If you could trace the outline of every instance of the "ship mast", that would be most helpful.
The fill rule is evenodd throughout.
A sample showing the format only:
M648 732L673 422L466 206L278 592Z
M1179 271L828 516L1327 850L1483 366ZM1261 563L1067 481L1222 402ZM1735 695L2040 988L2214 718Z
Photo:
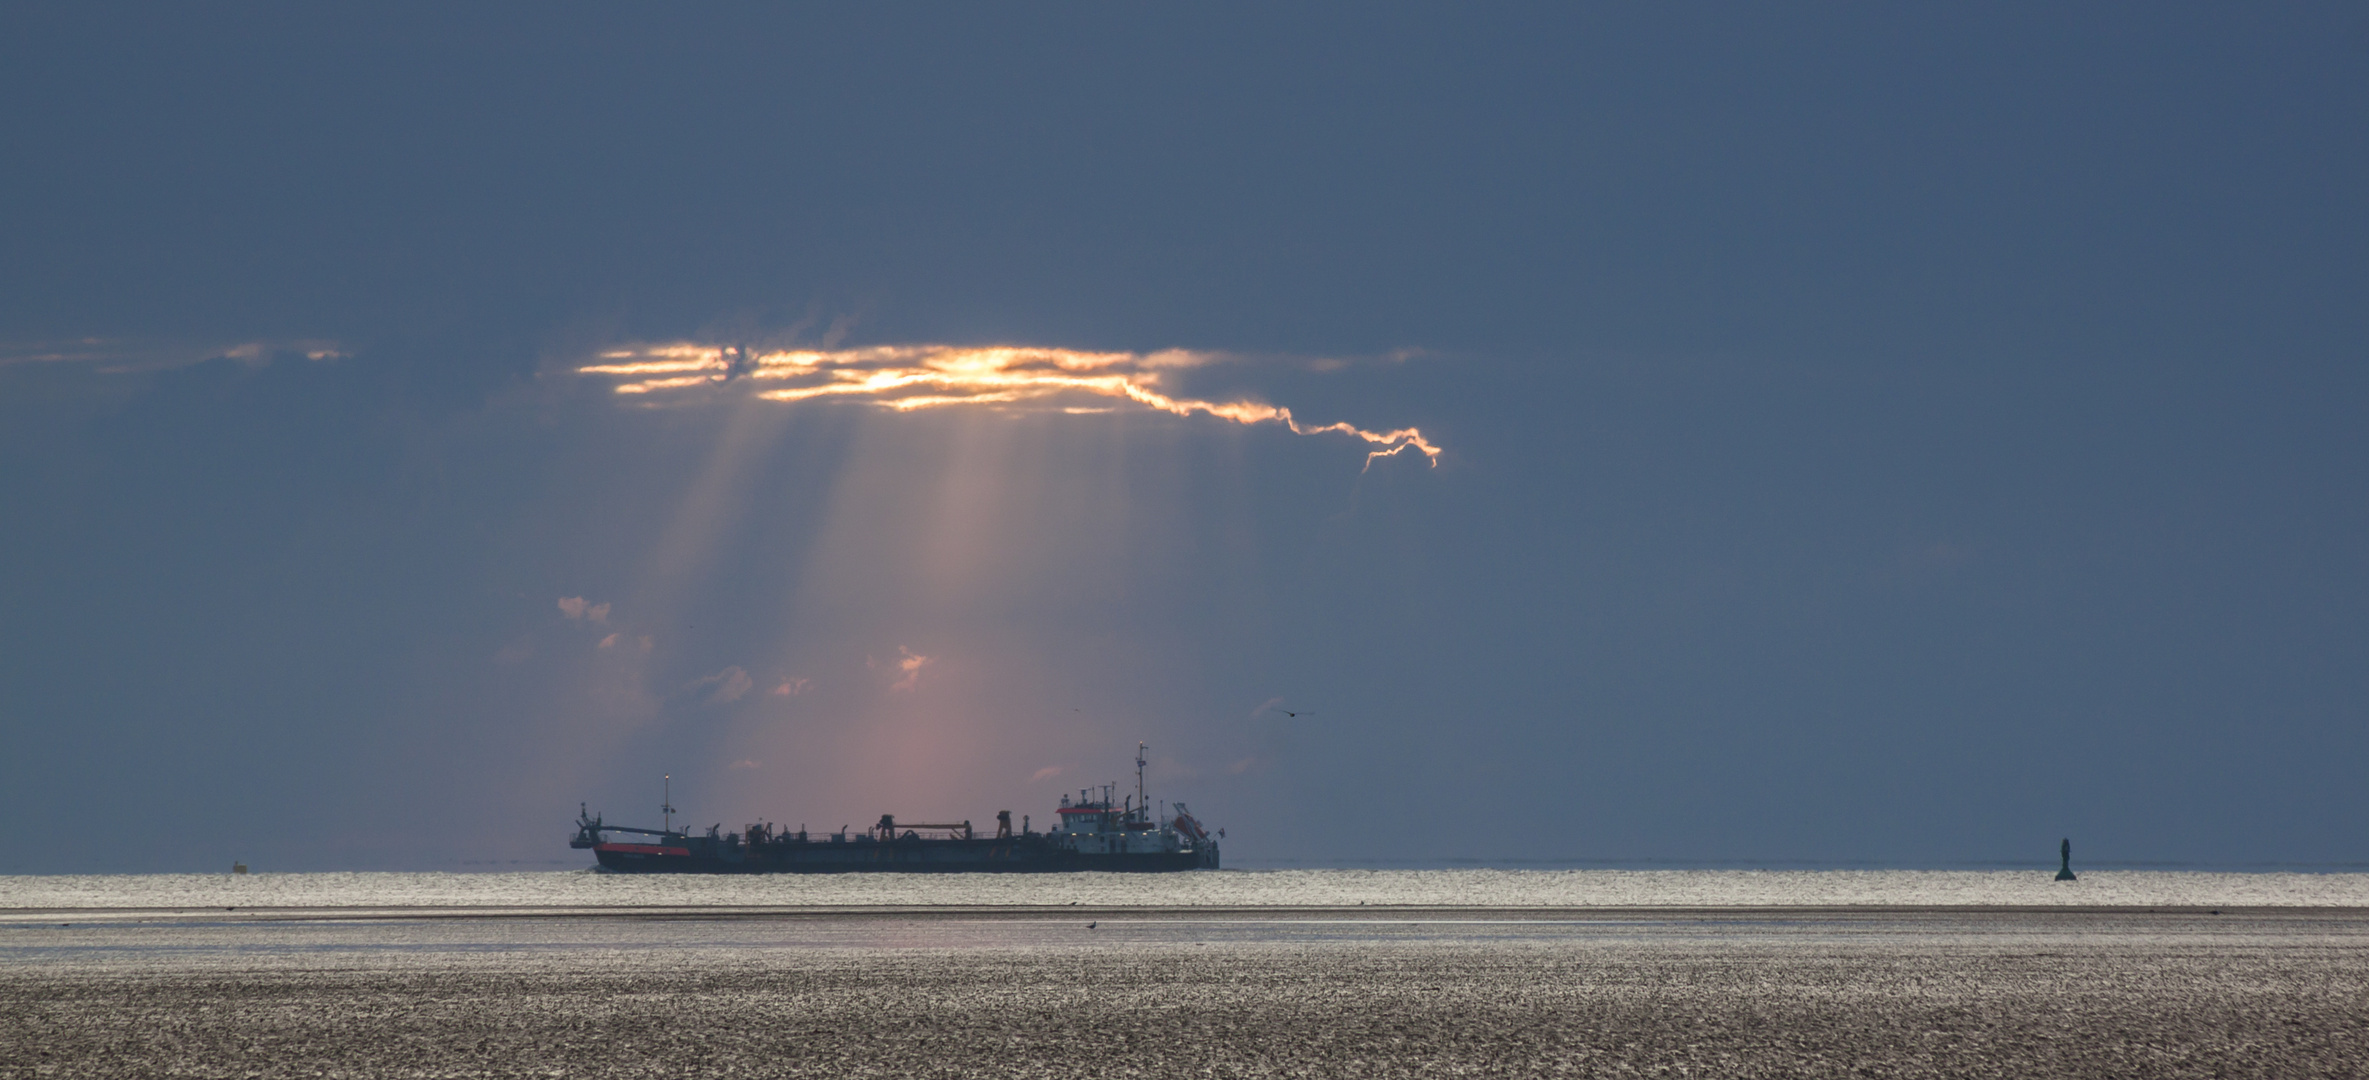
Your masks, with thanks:
M1135 762L1138 768L1138 793L1137 806L1147 819L1149 818L1148 803L1145 794L1144 773L1146 762L1145 757L1146 743L1139 742L1138 756Z
M671 815L675 809L671 805L671 774L665 774L662 780L662 804L663 826L665 834L671 835Z

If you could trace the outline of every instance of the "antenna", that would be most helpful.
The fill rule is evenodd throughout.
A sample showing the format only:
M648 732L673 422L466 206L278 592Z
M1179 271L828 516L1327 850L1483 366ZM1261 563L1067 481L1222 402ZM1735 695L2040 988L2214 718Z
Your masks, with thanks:
M665 833L671 835L671 814L676 810L671 805L671 774L665 774L662 783L662 802L663 826Z

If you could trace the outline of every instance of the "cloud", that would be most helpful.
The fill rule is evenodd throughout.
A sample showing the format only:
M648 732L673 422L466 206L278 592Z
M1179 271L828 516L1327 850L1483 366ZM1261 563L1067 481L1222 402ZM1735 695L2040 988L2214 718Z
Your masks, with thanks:
M684 686L684 690L696 697L704 704L727 704L741 700L754 686L753 680L741 667L729 666L720 671L691 681Z
M903 673L903 677L891 686L891 691L910 691L915 689L922 677L925 668L934 662L934 658L912 652L900 645L900 658L895 666Z
M88 337L76 339L23 342L0 342L0 368L20 364L81 364L109 374L155 371L226 359L256 368L283 359L299 358L319 362L343 359L350 355L345 346L324 339L260 340L221 345L199 345L143 340Z
M601 649L609 649L614 647L620 638L620 633L616 632L612 632L599 641L597 647Z
M936 658L915 653L900 644L899 651L900 657L892 666L902 675L890 686L890 691L910 691L916 688L922 677L925 668L936 662ZM880 670L891 665L884 665L868 655L865 661L867 669Z
M611 603L605 602L590 605L584 597L564 597L557 600L557 606L568 619L581 620L604 624L611 609Z
M1278 695L1263 702L1251 711L1248 718L1255 719L1275 708L1279 707L1286 699Z
M863 403L901 412L964 406L1033 407L1072 412L1124 404L1183 417L1204 416L1240 424L1276 423L1300 435L1340 434L1365 442L1368 462L1413 450L1435 466L1442 451L1414 427L1372 431L1346 423L1304 424L1287 408L1247 400L1209 401L1171 395L1164 382L1170 373L1234 359L1226 354L1172 350L1144 354L1020 346L887 345L840 350L829 337L824 348L756 352L743 347L684 342L636 345L609 350L576 369L577 374L615 379L614 393L642 398L679 394L737 381L758 398L783 403L829 400Z
M757 760L744 758L730 763L727 768L735 770L754 769L762 768L762 762Z
M1028 783L1036 783L1053 778L1061 774L1064 770L1059 766L1047 766L1037 770L1029 776Z
M800 677L786 679L773 688L769 693L775 696L794 696L802 694L808 691L812 685L809 679Z

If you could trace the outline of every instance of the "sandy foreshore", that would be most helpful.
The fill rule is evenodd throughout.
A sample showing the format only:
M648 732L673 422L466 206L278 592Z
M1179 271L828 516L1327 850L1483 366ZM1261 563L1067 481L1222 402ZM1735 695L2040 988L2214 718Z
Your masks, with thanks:
M94 919L91 912L16 913L0 927L0 1077L65 1076L1344 1076L1544 1075L2149 1077L2369 1075L2369 915L2356 911L1577 911L1367 910L1325 911L699 912L311 918L257 911Z

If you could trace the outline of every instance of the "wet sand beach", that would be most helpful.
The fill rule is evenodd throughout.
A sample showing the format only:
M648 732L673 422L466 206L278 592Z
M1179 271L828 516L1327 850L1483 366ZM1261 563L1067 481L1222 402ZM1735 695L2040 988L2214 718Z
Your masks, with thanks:
M0 1077L67 1076L1152 1076L2369 1076L2369 912L2353 910L1595 909L1367 908L1195 909L468 911L14 911L0 925Z

